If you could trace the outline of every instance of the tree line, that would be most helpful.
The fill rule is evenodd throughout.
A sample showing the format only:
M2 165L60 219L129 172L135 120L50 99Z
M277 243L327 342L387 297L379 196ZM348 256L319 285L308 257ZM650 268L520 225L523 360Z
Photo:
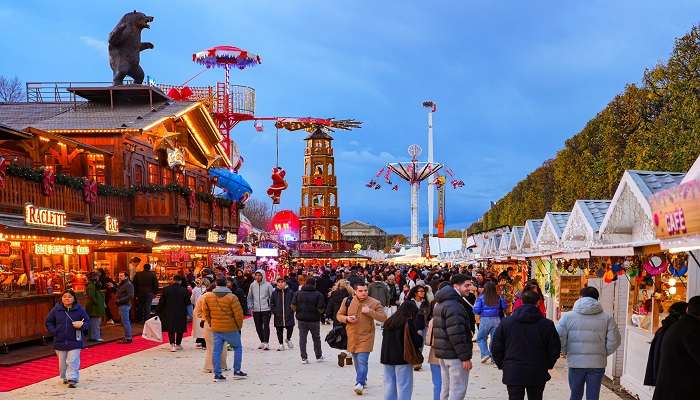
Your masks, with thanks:
M700 153L700 25L696 25L685 35L676 39L674 48L668 61L646 69L640 84L629 84L577 134L567 140L564 148L521 181L477 221L468 228L471 232L491 229L503 225L522 225L526 219L542 218L547 211L570 211L577 199L611 199L625 169L686 172Z

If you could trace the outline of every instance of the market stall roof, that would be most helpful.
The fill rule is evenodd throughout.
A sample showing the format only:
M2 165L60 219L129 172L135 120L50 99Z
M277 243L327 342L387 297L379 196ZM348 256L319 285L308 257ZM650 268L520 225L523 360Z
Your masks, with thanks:
M462 246L462 238L441 238L430 236L429 241L430 251L432 255L437 255L450 252L461 250Z
M504 232L500 241L498 249L498 254L502 255L506 255L510 253L510 239L513 233L509 232Z
M674 172L646 171L627 170L623 175L599 229L599 236L603 243L628 242L651 240L655 238L654 230L651 222L652 218L651 207L649 201L652 195L675 186L681 182L685 175L684 173Z
M509 245L508 243L509 249L511 254L519 252L521 249L522 241L524 234L525 230L525 226L513 226L509 240Z
M563 231L569 218L570 214L569 212L547 212L536 240L536 247L544 249L550 249L555 248L559 245Z
M535 248L537 238L540 230L544 221L543 219L530 219L525 222L525 228L521 245L521 251L528 252L532 252Z
M14 129L11 127L0 123L0 140L23 140L32 138L32 135L30 133L24 132Z
M590 245L596 242L598 238L599 227L610 205L611 201L607 200L577 200L573 208L562 235L561 240L562 247L567 248L575 248Z

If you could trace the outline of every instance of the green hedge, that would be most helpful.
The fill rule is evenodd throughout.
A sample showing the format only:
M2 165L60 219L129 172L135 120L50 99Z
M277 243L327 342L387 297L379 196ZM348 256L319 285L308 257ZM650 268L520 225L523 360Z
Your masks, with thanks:
M521 181L477 222L469 228L471 232L503 225L522 225L526 219L543 217L546 211L570 211L576 199L611 199L624 171L630 169L685 172L700 154L700 25L696 25L688 34L676 39L673 51L668 61L645 71L641 85L630 84L618 95L579 132L565 142L565 147L559 151L554 159L547 161Z

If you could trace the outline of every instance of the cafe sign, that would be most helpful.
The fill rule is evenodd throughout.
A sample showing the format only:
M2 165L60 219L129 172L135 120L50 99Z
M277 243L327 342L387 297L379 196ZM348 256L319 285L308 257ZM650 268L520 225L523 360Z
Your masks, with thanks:
M651 197L652 219L657 239L670 239L690 235L695 235L700 234L700 180L693 180L658 193Z
M238 240L237 236L238 235L230 232L226 232L225 243L228 244L236 244Z
M115 218L114 218L107 214L106 216L105 214L105 231L109 234L114 234L119 233L119 221Z
M187 241L196 241L196 229L189 226L184 227L184 240Z
M34 253L37 255L71 255L76 254L81 255L85 255L89 254L89 247L85 246L64 245L48 244L38 243L34 245Z
M150 230L146 230L145 233L145 238L154 242L156 241L157 237L157 231Z
M63 211L39 207L37 207L30 203L25 203L25 223L28 225L56 228L66 228L66 213Z
M210 229L208 229L207 232L207 241L210 243L217 243L219 238L219 236L218 232Z

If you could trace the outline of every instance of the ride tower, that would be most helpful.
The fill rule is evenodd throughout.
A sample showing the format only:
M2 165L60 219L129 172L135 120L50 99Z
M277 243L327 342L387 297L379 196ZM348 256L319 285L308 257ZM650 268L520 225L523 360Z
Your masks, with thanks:
M314 246L323 247L316 250L338 251L341 238L340 229L340 211L338 205L337 183L335 174L332 138L322 126L315 126L311 132L305 139L306 143L304 163L304 175L302 179L302 196L299 216L300 222L300 241L312 241Z

